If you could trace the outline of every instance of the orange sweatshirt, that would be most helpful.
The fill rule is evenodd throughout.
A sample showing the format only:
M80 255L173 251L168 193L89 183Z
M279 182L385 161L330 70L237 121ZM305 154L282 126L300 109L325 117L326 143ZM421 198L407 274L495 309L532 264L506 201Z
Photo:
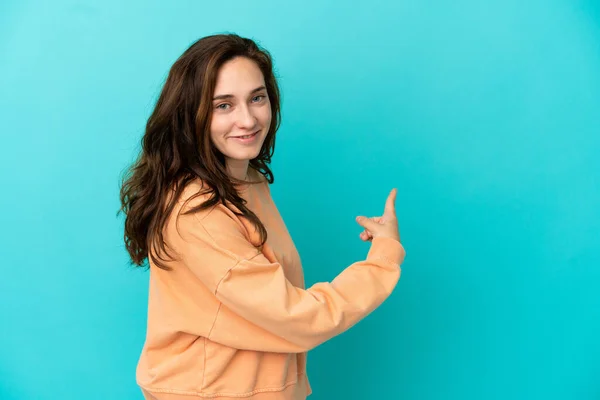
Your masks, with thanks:
M251 169L251 179L261 179L261 184L247 185L240 190L249 208L256 213L268 231L268 239L261 250L258 233L246 218L239 218L227 207L219 205L192 215L180 215L175 224L175 218L187 199L202 188L199 181L188 185L166 223L163 237L178 260L169 263L173 270L167 271L156 267L150 257L150 278L146 340L137 367L137 382L147 400L241 399L250 400L303 400L312 392L306 373L306 352L350 328L381 304L396 286L405 252L400 242L391 238L374 238L366 259L349 265L331 282L319 282L306 290L300 258L288 231L271 197L268 182L257 172ZM186 210L207 198L203 195L187 203Z

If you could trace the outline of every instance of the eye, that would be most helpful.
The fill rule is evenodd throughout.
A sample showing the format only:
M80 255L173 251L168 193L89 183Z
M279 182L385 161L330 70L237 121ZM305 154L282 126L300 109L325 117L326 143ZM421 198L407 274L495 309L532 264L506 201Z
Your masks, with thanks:
M255 96L254 99L259 98L261 98L261 100L267 97L263 95L257 95L259 96Z
M223 110L227 109L221 106L228 106L230 105L226 103L222 103L222 104L217 105L215 108Z

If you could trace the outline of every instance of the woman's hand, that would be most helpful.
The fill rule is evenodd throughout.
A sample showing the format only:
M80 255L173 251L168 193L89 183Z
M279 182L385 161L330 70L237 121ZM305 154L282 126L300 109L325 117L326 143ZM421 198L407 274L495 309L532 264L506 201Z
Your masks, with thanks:
M364 241L372 241L373 238L381 236L388 237L398 240L400 243L400 237L398 223L395 210L395 202L397 191L394 187L390 193L386 201L383 215L378 217L367 218L360 216L356 218L357 222L366 229L360 233L360 238Z

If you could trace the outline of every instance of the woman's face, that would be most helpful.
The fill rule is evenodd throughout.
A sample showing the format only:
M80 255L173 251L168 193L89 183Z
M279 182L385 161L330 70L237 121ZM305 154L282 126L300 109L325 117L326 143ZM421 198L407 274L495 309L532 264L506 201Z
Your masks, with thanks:
M236 170L245 170L249 160L257 157L269 129L271 121L271 107L262 73L255 62L245 57L237 57L223 64L219 71L216 84L212 107L212 120L210 130L211 138L216 147L224 154L229 168ZM239 136L257 134L249 139L240 139Z

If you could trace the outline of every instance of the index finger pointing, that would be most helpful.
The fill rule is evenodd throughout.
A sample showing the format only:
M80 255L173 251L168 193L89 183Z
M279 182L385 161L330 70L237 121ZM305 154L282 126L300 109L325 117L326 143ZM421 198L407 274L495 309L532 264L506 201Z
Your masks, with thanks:
M395 202L396 198L397 190L395 187L390 193L386 201L384 213L386 214L395 215Z

